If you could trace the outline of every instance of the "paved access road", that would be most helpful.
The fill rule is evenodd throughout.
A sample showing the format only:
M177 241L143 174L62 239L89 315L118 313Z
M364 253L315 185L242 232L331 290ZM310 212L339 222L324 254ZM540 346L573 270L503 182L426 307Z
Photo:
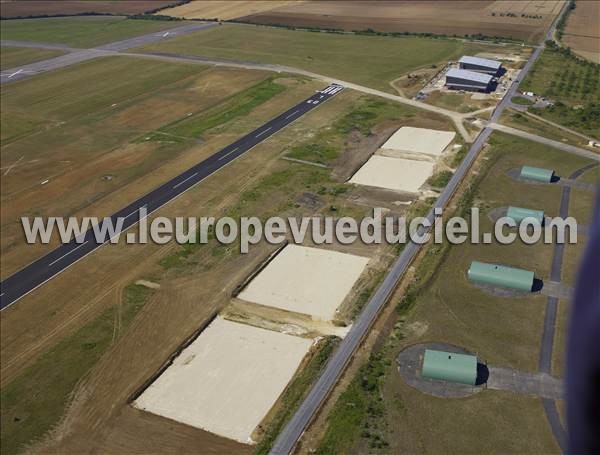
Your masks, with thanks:
M343 89L340 85L330 85L233 143L137 200L111 216L112 223L117 227L117 220L121 219L123 223L120 229L116 231L115 235L119 234L140 221L139 209L144 208L149 214L166 204L274 134L306 113L323 103ZM62 245L8 278L0 284L0 310L5 309L27 294L109 241L109 239L96 239L92 228L81 238Z
M72 50L72 52L53 58L36 62L2 72L0 76L0 84L12 82L31 77L35 75L76 64L99 57L111 55L118 52L136 47L154 43L165 39L169 39L216 26L216 23L197 22L185 25L168 30L148 34L108 44L90 49L73 49L68 46L44 43L36 44L28 42L2 41L2 45L14 45L22 47L35 47L42 48Z
M397 284L418 252L421 246L413 242L409 242L394 263L380 286L364 308L347 334L329 360L321 374L296 412L279 435L274 444L270 453L274 455L282 455L291 453L302 434L318 411L347 365L381 310L395 289ZM432 225L434 218L434 208L444 208L465 176L487 140L493 131L491 127L485 127L473 143L464 159L441 194L427 217ZM510 103L518 88L519 81L525 78L544 48L544 42L534 50L519 76L519 80L514 81L493 113L490 120L493 124L498 121L503 111ZM566 10L565 6L546 35L544 41L552 37L558 20Z

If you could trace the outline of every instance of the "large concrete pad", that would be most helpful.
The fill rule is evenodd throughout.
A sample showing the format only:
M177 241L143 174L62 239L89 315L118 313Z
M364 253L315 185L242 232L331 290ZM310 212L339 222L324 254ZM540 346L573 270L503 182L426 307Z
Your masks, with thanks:
M174 361L160 376L134 403L135 407L244 443L252 443L251 434L268 412L288 384L312 344L311 340L233 322L217 317Z
M350 291L366 265L369 258L317 248L312 248L295 245L288 245L259 273L239 295L240 299L264 305L304 314L323 320L333 319L336 310Z
M443 131L411 127L401 127L383 144L381 148L401 152L430 155L436 157L441 155L442 153L455 137L455 132L451 131Z
M356 172L349 182L357 184L413 193L417 193L429 176L433 173L434 163L427 161L412 160L374 155Z

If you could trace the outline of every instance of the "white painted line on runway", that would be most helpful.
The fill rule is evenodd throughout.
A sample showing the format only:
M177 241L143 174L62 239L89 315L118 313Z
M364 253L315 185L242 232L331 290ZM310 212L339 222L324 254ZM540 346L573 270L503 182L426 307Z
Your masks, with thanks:
M8 76L9 79L16 75L20 74L23 70L24 69L19 69L19 70L13 73Z
M218 161L220 161L224 159L231 154L237 150L238 150L239 147L237 147L235 148L218 159Z
M146 204L140 207L140 208L135 210L129 214L124 217L123 220L124 220L133 215L137 213L138 213L138 211L142 208L146 207Z
M273 128L271 127L270 127L266 129L259 133L260 134L255 135L255 138L257 138L261 136Z
M173 190L174 189L178 187L187 181L194 177L199 173L197 172L193 174L192 175L181 182L173 186Z
M89 242L90 241L85 241L85 242L73 249L56 260L50 263L49 266L49 267L58 262L68 255L80 248Z
M294 115L300 111L298 110L295 111L284 118L286 119L286 120Z

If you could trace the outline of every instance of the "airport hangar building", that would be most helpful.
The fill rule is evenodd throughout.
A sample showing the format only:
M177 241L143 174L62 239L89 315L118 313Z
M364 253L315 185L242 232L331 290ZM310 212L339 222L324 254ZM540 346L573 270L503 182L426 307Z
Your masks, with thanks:
M451 68L446 72L446 82L445 84L448 88L460 90L476 91L487 92L491 90L491 85L493 81L493 77L490 75L461 69Z
M489 74L493 76L498 76L500 72L502 67L502 63L498 61L478 57L470 56L462 56L459 61L459 68L465 70L479 72Z

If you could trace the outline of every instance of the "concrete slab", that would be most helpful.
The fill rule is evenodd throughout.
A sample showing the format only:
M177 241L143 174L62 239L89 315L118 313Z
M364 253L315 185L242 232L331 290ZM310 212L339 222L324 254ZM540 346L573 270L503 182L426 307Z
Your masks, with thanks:
M411 193L417 193L425 182L433 172L434 167L434 163L426 161L413 160L374 155L359 169L349 181L351 183L382 188Z
M230 321L217 317L173 362L154 383L141 394L133 405L137 408L181 422L244 443L252 443L251 434L272 407L293 376L311 345L313 340L284 334Z
M425 154L437 157L441 155L442 153L455 137L455 132L451 131L442 131L429 129L410 127L402 127L395 132L381 147L383 149L391 149L396 151L420 154Z
M369 261L369 258L318 248L312 248L295 245L288 245L258 274L237 297L243 300L308 315L318 319L330 320L335 316L335 311L350 291Z

